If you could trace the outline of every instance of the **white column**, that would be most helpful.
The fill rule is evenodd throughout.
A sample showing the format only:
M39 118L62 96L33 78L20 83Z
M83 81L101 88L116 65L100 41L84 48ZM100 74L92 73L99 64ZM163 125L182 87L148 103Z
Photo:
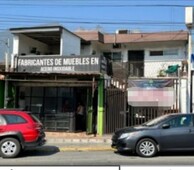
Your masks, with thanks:
M187 107L187 113L190 113L191 111L191 99L192 101L191 94L191 88L192 84L191 79L191 62L192 46L192 33L191 29L189 29L189 33L188 46L188 71L187 86L187 101L186 99Z

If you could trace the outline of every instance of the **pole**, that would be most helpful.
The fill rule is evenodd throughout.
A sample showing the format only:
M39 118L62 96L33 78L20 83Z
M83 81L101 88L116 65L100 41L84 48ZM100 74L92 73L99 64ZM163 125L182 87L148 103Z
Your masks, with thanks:
M8 100L7 101L8 97L8 86L7 75L5 75L5 81L4 96L4 108L7 108ZM8 72L9 66L9 65L8 62L9 64L8 57L8 53L5 53L5 71Z
M128 103L127 98L128 94L127 96L128 82L129 68L128 64L129 66L129 64L127 61L125 64L125 70L124 68L125 74L125 79L124 94L124 127L128 126L127 125L127 116L128 112L127 114L127 107L128 109L127 105Z
M188 65L188 71L187 86L187 101L186 99L187 103L187 113L190 113L191 111L191 61L192 45L192 29L190 28L187 30L189 31L188 44L188 63L187 61Z
M179 87L178 85L179 91L179 112L182 112L182 107L181 106L182 102L181 97L182 92L181 87L181 81L180 68L178 68L178 79L179 85L178 83Z
M7 75L5 75L5 82L4 97L4 108L7 108L8 104L8 84ZM7 48L7 52L5 54L5 72L9 72L9 39L7 39L7 42L5 44Z

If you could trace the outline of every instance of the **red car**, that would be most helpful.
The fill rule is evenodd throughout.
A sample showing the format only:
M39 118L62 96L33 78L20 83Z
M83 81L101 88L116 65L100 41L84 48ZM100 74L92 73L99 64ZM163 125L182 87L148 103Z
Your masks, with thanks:
M10 109L0 109L0 156L4 158L11 158L15 157L19 154L21 150L24 150L29 148L33 148L45 144L45 134L43 130L43 127L41 123L35 116L28 112L15 109L16 110Z

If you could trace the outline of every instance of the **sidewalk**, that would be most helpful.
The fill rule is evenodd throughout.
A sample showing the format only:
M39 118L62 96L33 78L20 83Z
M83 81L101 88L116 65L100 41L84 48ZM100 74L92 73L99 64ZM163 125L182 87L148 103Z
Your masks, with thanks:
M61 152L70 151L104 151L113 150L111 147L111 139L112 135L106 135L100 136L88 135L84 132L77 133L59 132L45 132L46 134L47 143L46 144L43 148L45 150L49 151L53 151L57 149Z

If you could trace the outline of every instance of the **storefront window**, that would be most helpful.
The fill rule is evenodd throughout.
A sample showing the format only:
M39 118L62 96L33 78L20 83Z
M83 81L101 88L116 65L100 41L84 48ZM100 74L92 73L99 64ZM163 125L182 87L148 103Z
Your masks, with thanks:
M45 89L45 97L56 97L57 95L57 88L53 87L48 87L46 88Z
M42 111L43 102L43 98L41 97L32 97L31 100L30 110L35 113L41 113Z
M32 92L31 96L35 96L33 97L37 96L42 97L43 95L43 91L44 93L43 88L44 87L32 87Z
M52 114L50 113L55 114L56 114L57 102L57 98L55 97L46 97L45 99L44 106L44 110L45 114Z
M29 99L28 102L26 98L28 98L26 97L30 95L30 88L26 87L21 87L19 90L17 99L18 103L18 107L21 109L25 109L25 110L29 108L27 107L29 104Z
M75 111L75 103L76 99L74 97L75 89L70 87L24 87L20 87L19 90L19 94L18 92L19 98L18 103L19 107L25 108L26 109L34 113L38 113L39 114L41 113L48 114L52 113L53 114L68 112L72 112Z
M73 101L74 95L74 89L72 88L59 88L58 91L58 112L70 112L74 111L74 102L75 98Z
M30 98L31 100L30 96L26 96L25 99L25 106L26 110L30 110Z

